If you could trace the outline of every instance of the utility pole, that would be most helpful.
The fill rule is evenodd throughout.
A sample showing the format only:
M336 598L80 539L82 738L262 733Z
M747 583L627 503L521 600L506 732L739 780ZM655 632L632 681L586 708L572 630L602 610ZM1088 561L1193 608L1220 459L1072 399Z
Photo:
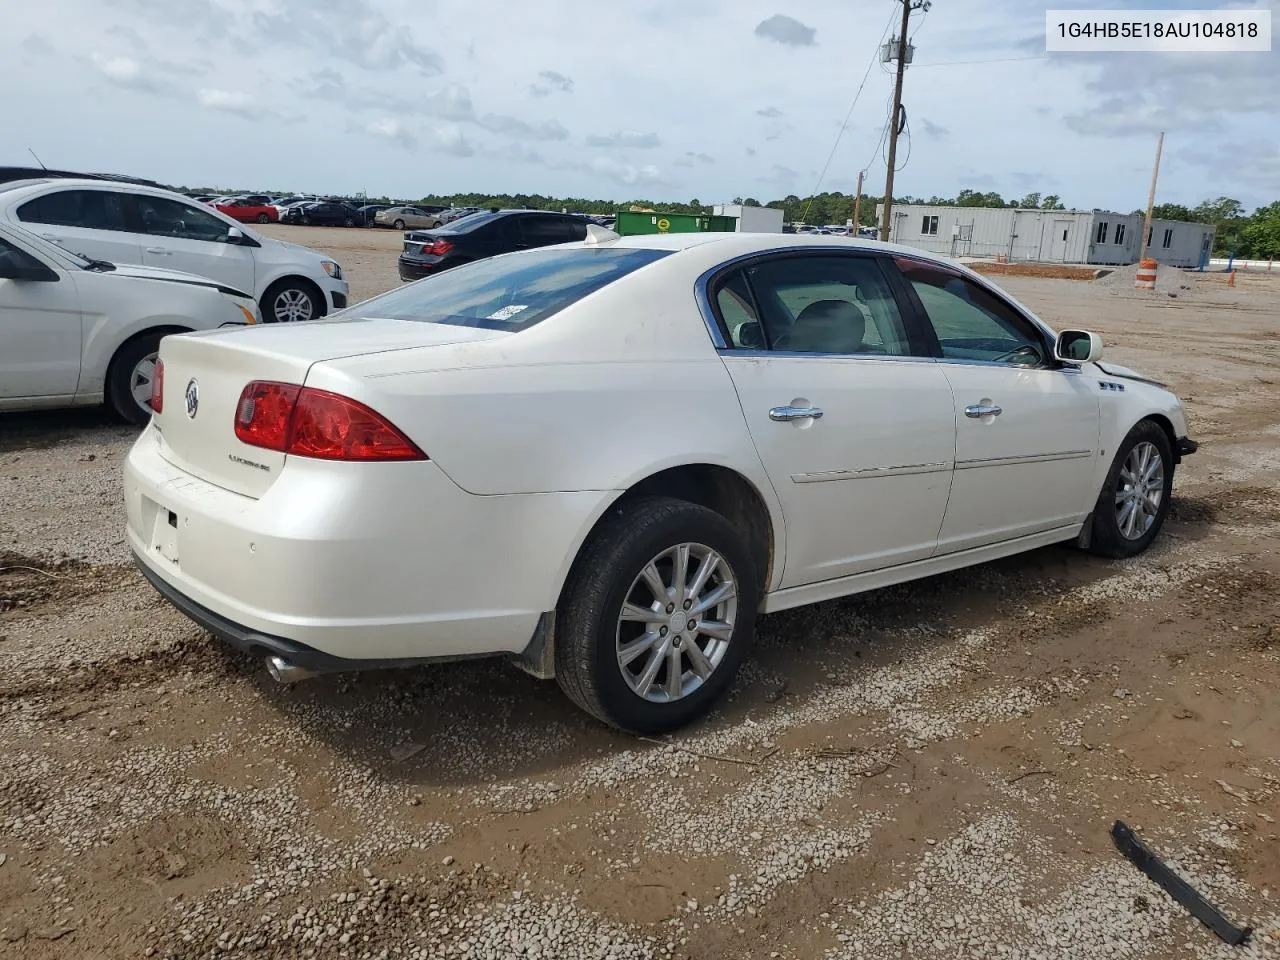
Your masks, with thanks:
M858 175L856 193L852 214L854 236L858 236L860 207L862 198L863 188L864 171L859 171Z
M897 143L899 132L899 119L901 111L903 83L908 51L908 30L910 14L913 9L922 9L927 11L930 5L929 0L901 0L903 6L899 37L893 38L897 48L897 65L892 112L890 118L889 144L886 181L881 229L881 241L889 240L894 177L895 171Z
M1139 261L1146 258L1150 237L1152 216L1163 143L1164 132L1160 132L1158 140L1156 156L1151 181L1140 250Z

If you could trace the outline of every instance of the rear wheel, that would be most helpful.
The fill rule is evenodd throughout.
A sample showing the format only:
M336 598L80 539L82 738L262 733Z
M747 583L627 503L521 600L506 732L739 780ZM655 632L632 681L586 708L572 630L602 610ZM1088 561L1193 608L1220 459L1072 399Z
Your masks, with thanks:
M624 504L599 526L577 559L557 612L556 669L559 686L577 705L610 725L636 733L653 734L675 730L703 714L731 684L753 633L760 593L755 567L745 542L728 520L708 508L672 498L651 497Z
M265 224L270 222L270 218L267 214L263 213L258 215L256 219L259 224Z
M155 373L160 341L165 333L156 333L139 336L121 346L109 365L106 382L106 399L110 408L124 420L137 425L146 424L152 413L150 400Z
M290 322L311 320L323 314L318 293L311 285L299 279L287 278L277 282L268 288L261 301L264 322Z
M1090 550L1101 555L1116 558L1133 556L1145 550L1158 534L1168 513L1174 470L1172 449L1168 436L1160 426L1148 419L1136 424L1120 445L1093 512Z

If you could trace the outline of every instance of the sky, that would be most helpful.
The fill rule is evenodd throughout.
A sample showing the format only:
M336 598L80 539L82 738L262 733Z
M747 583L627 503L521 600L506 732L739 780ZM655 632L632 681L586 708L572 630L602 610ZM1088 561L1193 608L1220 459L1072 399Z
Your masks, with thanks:
M29 148L51 167L126 174L193 186L417 197L458 192L526 193L608 199L731 201L736 196L770 199L822 190L852 192L859 169L871 194L883 191L885 167L881 145L893 78L874 54L901 8L895 0L47 0L32 4L8 0L0 33L0 89L8 90L0 132L0 164L32 164ZM935 0L929 12L912 14L914 58L904 83L909 135L901 144L894 194L951 196L964 187L1020 198L1031 191L1058 195L1069 207L1131 210L1145 205L1158 131L1167 132L1157 201L1189 204L1226 194L1251 208L1280 199L1280 54L1045 54L1045 7L1022 0ZM1280 13L1280 0L1055 2L1052 7L1181 8L1259 7Z

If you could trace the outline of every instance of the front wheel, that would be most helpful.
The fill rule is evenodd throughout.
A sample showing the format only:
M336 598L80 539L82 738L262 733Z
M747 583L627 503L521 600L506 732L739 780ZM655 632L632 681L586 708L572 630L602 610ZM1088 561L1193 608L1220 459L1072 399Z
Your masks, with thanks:
M402 231L405 229L405 222L401 219L396 219L393 225L394 229Z
M265 293L261 302L263 317L265 322L290 322L310 320L321 315L321 309L317 291L302 281L293 278L275 282Z
M1172 447L1166 432L1151 420L1145 420L1135 425L1120 445L1093 512L1090 550L1106 557L1123 558L1143 552L1157 536L1168 513L1174 470Z
M576 561L557 611L556 670L559 686L577 705L612 726L644 735L676 730L706 712L731 684L753 633L760 589L754 562L742 537L727 519L708 508L672 498L650 497L621 505L598 527Z
M355 220L349 217L344 219L343 223L344 227L351 228L355 226Z

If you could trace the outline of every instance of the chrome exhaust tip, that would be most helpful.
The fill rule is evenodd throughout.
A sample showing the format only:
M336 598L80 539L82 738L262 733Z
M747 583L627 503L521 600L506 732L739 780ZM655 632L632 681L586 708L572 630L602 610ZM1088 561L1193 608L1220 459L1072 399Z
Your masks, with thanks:
M278 656L268 656L266 660L267 670L272 679L283 684L291 684L317 676L315 672L298 666Z

